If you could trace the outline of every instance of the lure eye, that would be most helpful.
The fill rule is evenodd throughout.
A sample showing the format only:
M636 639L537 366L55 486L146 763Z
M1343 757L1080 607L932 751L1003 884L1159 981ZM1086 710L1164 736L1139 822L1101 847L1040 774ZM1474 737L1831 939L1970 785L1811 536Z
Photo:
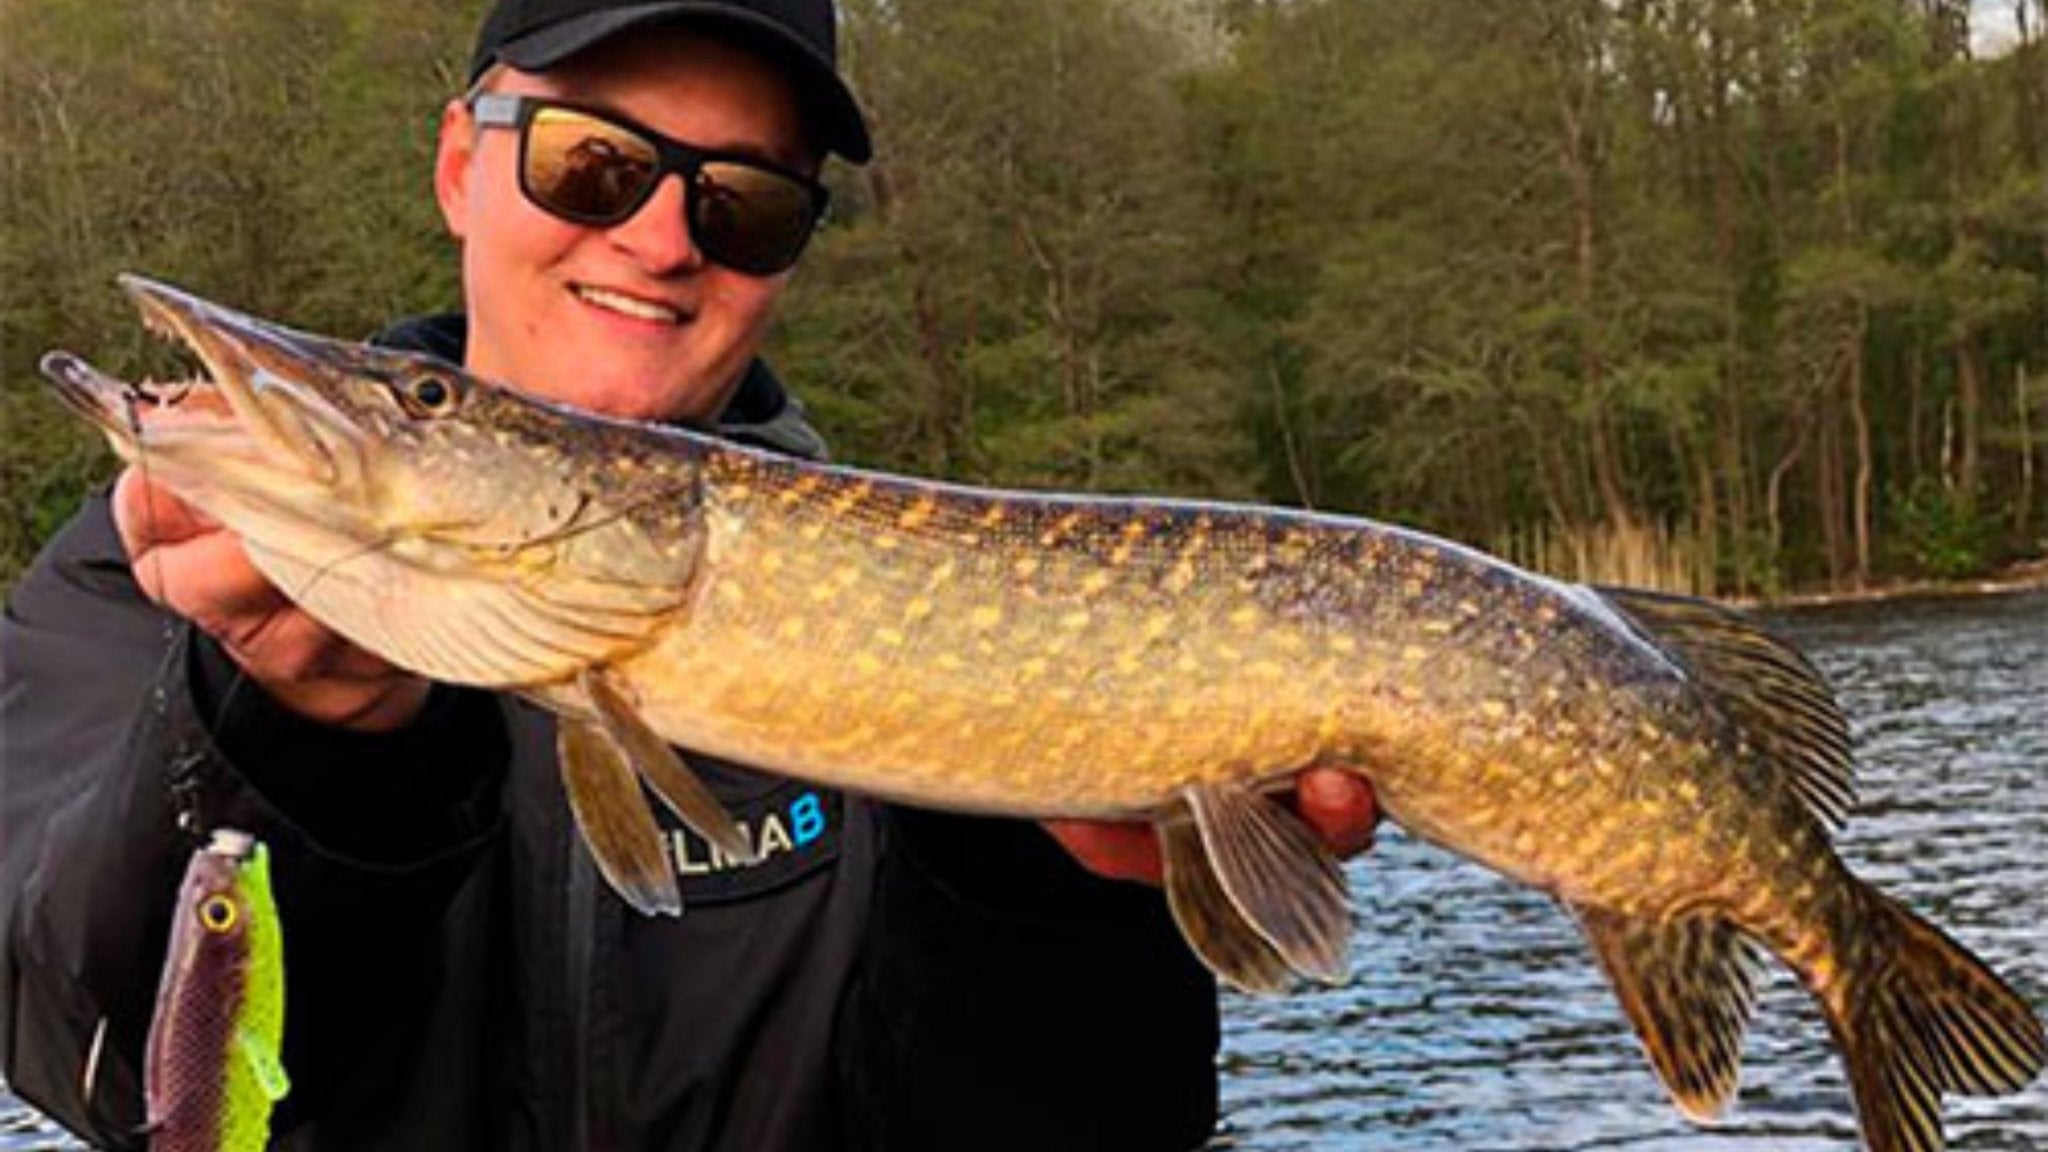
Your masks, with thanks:
M216 895L208 897L199 904L198 915L201 923L209 932L224 933L233 929L239 921L239 910L233 901L225 896Z
M453 409L457 395L455 385L440 373L423 372L397 382L395 390L402 406L415 417L427 418L445 414Z

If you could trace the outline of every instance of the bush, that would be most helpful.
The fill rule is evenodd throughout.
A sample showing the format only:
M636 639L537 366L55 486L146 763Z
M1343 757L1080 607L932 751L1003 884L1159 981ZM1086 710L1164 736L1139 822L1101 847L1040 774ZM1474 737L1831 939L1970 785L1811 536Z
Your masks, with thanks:
M1953 579L1983 574L2000 561L2000 516L1997 510L1983 508L1973 499L1937 481L1924 478L1892 501L1892 514L1898 530L1891 537L1903 563L1916 575L1940 579Z

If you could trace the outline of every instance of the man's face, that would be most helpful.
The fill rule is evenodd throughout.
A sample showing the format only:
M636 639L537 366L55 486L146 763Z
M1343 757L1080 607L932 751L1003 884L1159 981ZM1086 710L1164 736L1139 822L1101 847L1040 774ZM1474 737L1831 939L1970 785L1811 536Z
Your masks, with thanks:
M467 368L532 395L624 418L710 421L723 409L760 342L788 276L751 277L710 262L692 244L685 219L681 178L671 173L637 214L610 229L565 222L529 202L518 187L518 132L476 128L459 100L445 111L436 171L437 194L449 228L463 242L463 270L469 322ZM690 145L745 153L805 171L815 165L804 145L796 97L786 77L758 56L702 35L670 30L591 50L542 75L500 68L492 90L557 98L616 113Z

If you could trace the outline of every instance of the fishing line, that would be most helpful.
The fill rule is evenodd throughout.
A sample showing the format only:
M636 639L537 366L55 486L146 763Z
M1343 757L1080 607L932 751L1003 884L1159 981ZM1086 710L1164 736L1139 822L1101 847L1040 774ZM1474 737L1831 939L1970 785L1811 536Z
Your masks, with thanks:
M123 405L129 431L136 448L136 464L143 484L145 528L154 544L152 550L159 589L167 592L161 550L161 537L155 514L153 493L155 486L149 467L147 441L137 407L138 400L155 406L169 406L184 398L182 390L175 398L166 399L151 392L145 383L132 383L122 393ZM163 636L166 646L166 658L175 639L176 616L167 610L163 625Z
M594 502L589 493L577 492L576 505L558 527L533 537L494 546L496 552L509 556L534 547L558 546L626 520L643 509L658 506L668 494L653 494L589 519L583 518ZM183 402L200 386L196 380L164 387L145 382L131 383L123 394L129 429L136 445L136 465L146 487L152 494L155 487L148 463L148 449L137 405L168 408ZM350 562L379 554L397 544L397 535L388 535L330 559L308 572L293 590L280 589L290 610L304 612L300 604L322 581ZM251 676L239 660L231 660L234 672L212 709L208 730L218 732ZM166 653L175 642L176 613L167 611L164 626ZM153 499L146 502L145 515L149 533L154 540L160 540ZM154 559L160 589L165 589L163 556L159 553Z
M151 553L160 595L164 597L162 634L164 646L163 663L168 663L175 648L179 616L168 604L169 589L165 573L163 551L168 545L161 532L155 510L155 484L149 465L148 441L138 409L138 402L161 408L173 407L189 395L194 385L187 383L165 394L153 391L147 381L130 383L122 392L124 412L135 449L135 463L144 488L143 496L145 529L152 543ZM197 814L186 791L174 785L174 790L183 797L177 801L176 823L187 835L198 836L204 831L197 827ZM163 696L166 690L160 682L155 691L159 711L168 706ZM96 1049L88 1063L88 1078L97 1074L98 1054ZM217 729L222 708L217 714L212 727Z
M377 554L395 544L397 537L386 537L367 543L355 550L336 557L320 565L308 574L298 588L291 591L278 590L288 602L286 610L296 611L310 616L300 604L304 597L321 581L345 564ZM237 661L234 675L216 708L212 726L216 731L226 716L231 704L244 682L251 678ZM337 633L337 637L345 643L354 644Z
M169 588L165 577L163 550L170 545L163 537L155 512L155 485L148 459L150 452L137 403L165 409L175 407L189 397L199 385L194 380L168 385L153 384L147 380L129 383L122 394L129 432L136 449L135 460L138 472L145 487L144 510L145 528L153 542L152 559L160 592L168 599ZM234 673L216 705L207 727L209 733L219 730L248 675L239 662L233 660ZM175 644L179 615L166 604L164 611L163 635L166 661ZM189 833L197 835L203 830L189 826L193 816L189 811L179 811L179 824Z
M165 408L175 407L189 397L200 385L196 380L167 385L157 385L144 381L129 384L123 395L129 429L137 448L136 459L138 470L146 487L153 493L155 487L148 463L149 452L137 408L138 403ZM330 560L309 574L300 588L285 595L290 610L305 611L297 605L320 580L344 563L376 553L396 541L388 537L365 544L355 551ZM238 698L244 684L252 678L238 660L231 660L234 672L213 709L207 730L218 731ZM146 525L152 539L162 541L155 515L154 499L145 500ZM164 626L166 653L175 641L177 614L167 611ZM159 543L154 560L159 587L166 590L161 549L163 545Z
M148 442L137 409L138 402L164 408L174 407L190 395L196 384L188 381L161 394L147 381L131 382L123 393L124 406L136 451L136 464L145 488L144 499L145 524L153 545L151 549L160 593L168 600L169 591L164 571L163 549L169 546L161 534L155 513L155 485L150 471ZM215 712L209 731L217 730L226 713L228 701L238 686L243 672L237 663L236 675ZM163 633L167 660L176 638L177 614L166 605ZM189 813L179 812L181 826L189 820ZM187 832L198 833L197 829L187 828Z

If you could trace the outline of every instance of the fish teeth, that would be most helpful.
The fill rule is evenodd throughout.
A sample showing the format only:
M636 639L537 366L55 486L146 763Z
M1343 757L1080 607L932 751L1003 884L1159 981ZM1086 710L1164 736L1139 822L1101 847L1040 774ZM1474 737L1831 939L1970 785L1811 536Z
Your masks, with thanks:
M578 296L588 303L637 318L664 323L680 323L682 318L681 312L669 307L602 288L578 285L575 289Z

